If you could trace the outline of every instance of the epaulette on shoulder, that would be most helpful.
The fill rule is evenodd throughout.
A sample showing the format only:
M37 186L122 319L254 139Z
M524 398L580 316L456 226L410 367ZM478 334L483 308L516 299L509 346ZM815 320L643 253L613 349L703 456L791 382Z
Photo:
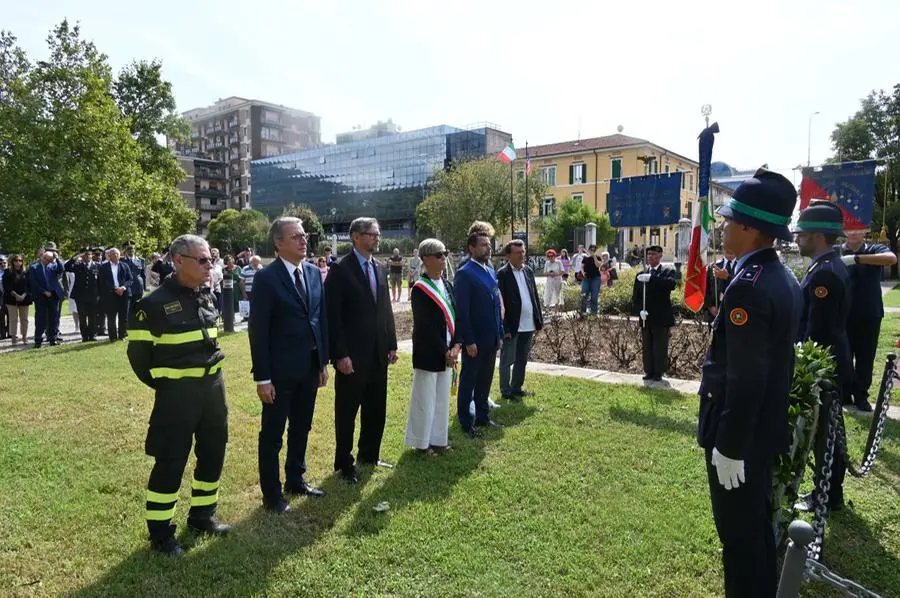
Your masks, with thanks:
M763 266L759 264L753 264L742 269L734 280L732 284L737 284L755 286L763 270Z

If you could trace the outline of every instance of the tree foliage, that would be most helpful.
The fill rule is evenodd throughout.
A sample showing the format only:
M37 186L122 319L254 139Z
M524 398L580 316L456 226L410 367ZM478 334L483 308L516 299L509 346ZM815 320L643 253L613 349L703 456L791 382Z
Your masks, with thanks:
M302 220L305 232L312 236L315 236L318 240L323 240L325 236L324 228L315 212L309 206L302 204L298 205L291 203L283 208L282 216L292 216Z
M512 207L518 216L516 227L524 229L520 216L525 213L525 179L516 180L513 184L514 200L511 199L511 168L492 157L456 163L450 169L437 171L429 183L429 192L426 198L417 208L417 226L420 237L436 235L450 248L464 248L468 228L475 219L492 223L498 233L510 233L512 226ZM538 177L527 177L529 210L532 211L546 190L546 184Z
M891 93L873 90L866 98L862 99L860 109L845 122L836 124L831 136L834 154L829 161L838 162L876 158L881 160L876 176L872 229L877 232L884 227L891 250L897 252L900 239L900 165L900 100L900 84L896 84ZM893 266L893 274L897 276L897 266Z
M67 253L84 244L118 244L127 239L134 240L141 252L167 245L172 238L191 229L197 216L183 204L171 178L164 180L155 170L142 168L142 150L115 99L115 82L106 58L91 42L82 40L79 29L63 21L48 34L49 57L32 63L11 33L0 33L0 238L7 249L27 252L52 239Z
M262 212L250 209L244 210L226 209L219 214L219 216L209 222L207 240L211 246L219 248L222 254L236 253L246 247L259 248L266 241L269 225L268 217Z
M597 226L597 242L598 246L606 245L615 240L616 230L611 226L608 215L601 215L591 207L582 202L567 198L557 209L553 214L543 217L540 223L541 232L539 244L543 248L566 248L573 249L572 242L575 229L593 221Z

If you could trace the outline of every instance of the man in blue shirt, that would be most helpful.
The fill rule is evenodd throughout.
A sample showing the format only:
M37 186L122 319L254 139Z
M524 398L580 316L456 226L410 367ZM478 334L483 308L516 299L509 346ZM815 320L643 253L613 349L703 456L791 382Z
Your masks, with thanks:
M867 230L845 230L846 241L839 249L843 262L849 270L851 302L847 325L847 331L853 371L849 382L844 390L844 404L851 405L862 411L871 411L868 394L872 379L875 355L882 320L884 313L881 286L883 268L897 263L897 256L885 245L865 242Z

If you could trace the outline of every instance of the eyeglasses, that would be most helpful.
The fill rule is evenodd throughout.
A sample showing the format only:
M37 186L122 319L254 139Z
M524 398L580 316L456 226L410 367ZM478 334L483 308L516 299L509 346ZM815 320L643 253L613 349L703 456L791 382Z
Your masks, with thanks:
M379 238L382 236L381 233L363 232L358 234L374 237L372 238Z
M429 255L432 257L437 258L447 258L449 254L449 251L444 250L446 251L441 252L437 252Z
M180 254L184 257L194 260L201 266L212 264L213 261L211 257L204 257L198 258L190 255Z
M309 238L309 234L307 233L296 233L298 234L291 235L287 238L294 241L298 241L301 239L308 240Z

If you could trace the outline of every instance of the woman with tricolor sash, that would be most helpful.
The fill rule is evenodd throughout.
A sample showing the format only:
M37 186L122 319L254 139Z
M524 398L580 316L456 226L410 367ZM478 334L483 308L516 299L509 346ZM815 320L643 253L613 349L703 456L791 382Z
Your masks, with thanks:
M451 284L443 277L448 253L443 243L436 239L426 239L420 243L418 250L423 272L410 289L410 298L413 316L412 350L413 368L412 391L405 440L406 445L432 457L450 448L448 438L450 394L456 378L457 362L461 346L457 341L455 329L455 307Z

